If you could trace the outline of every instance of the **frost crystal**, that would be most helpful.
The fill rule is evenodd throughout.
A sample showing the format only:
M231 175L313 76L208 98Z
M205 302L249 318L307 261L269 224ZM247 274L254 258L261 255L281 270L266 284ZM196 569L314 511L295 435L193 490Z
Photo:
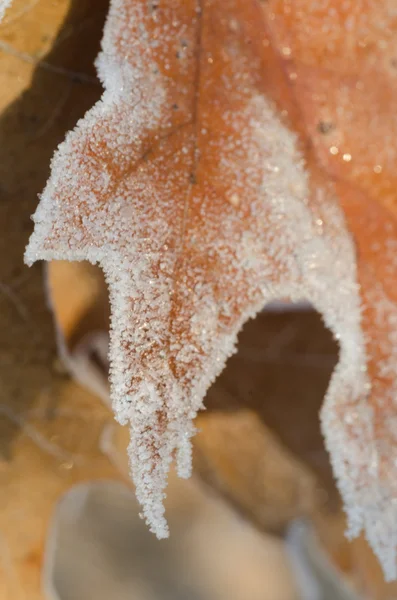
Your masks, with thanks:
M26 252L27 264L39 259L89 260L102 266L108 282L112 309L111 332L111 394L117 420L131 425L130 458L137 496L149 525L160 538L167 535L163 501L169 464L175 452L180 476L190 475L190 439L194 432L193 420L206 392L235 349L237 335L244 322L274 299L310 300L340 342L340 360L329 387L322 414L324 432L352 529L357 533L363 526L378 553L395 548L396 515L394 505L384 510L387 497L377 485L375 440L368 396L369 389L353 246L333 191L313 169L310 179L294 135L283 125L263 90L265 47L249 37L261 17L255 2L203 2L202 7L192 0L178 0L163 4L130 0L113 0L97 68L105 89L102 99L65 139L54 156L51 175L34 218L35 229ZM394 575L394 554L390 554L388 573Z

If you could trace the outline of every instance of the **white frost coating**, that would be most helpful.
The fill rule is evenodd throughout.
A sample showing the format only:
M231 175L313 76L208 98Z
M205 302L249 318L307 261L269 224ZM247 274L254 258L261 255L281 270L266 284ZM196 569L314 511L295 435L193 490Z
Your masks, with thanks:
M397 578L396 566L397 562L397 523L396 436L396 409L397 387L396 379L397 345L397 305L389 299L380 283L367 290L366 298L370 306L374 307L372 314L374 331L380 332L377 342L380 352L377 358L377 373L373 380L371 391L374 409L378 412L374 419L375 435L371 437L360 436L354 456L357 470L361 467L364 472L361 489L356 490L356 496L352 501L360 501L361 511L350 511L350 536L355 537L364 526L367 539L381 561L387 582ZM389 259L389 265L394 265L396 255L389 257L385 251L383 255L385 261ZM367 464L360 463L360 452L366 451ZM361 414L352 412L350 416L352 421L359 420ZM368 444L367 450L364 445Z
M190 475L190 437L194 434L193 419L209 387L236 348L237 335L244 322L276 298L306 299L314 305L340 342L340 361L333 375L322 412L323 429L352 530L356 534L363 527L391 577L396 573L392 541L397 523L393 507L387 512L372 472L375 446L371 411L367 401L369 386L360 317L360 299L353 247L340 210L330 190L309 180L293 134L284 127L268 100L253 87L246 76L250 66L230 48L237 73L222 82L229 90L217 119L224 121L218 132L211 130L205 112L200 113L202 135L180 126L174 137L180 142L180 151L164 157L153 152L148 160L138 160L147 153L143 140L170 120L168 109L172 85L154 64L153 41L163 40L165 48L173 39L195 40L173 13L172 24L149 35L145 25L151 17L133 3L121 0L113 1L97 68L106 90L101 100L79 123L60 146L52 162L52 173L34 218L35 229L26 252L27 264L39 259L89 260L102 265L109 285L112 310L110 352L111 366L111 396L118 421L131 424L130 458L137 496L151 529L161 538L168 534L163 502L169 464L176 451L179 474ZM196 179L201 185L189 185L189 149L196 143L203 157L212 144L220 157L207 185L207 173L197 166ZM128 30L136 31L136 47L130 39ZM137 160L140 168L130 169ZM186 206L192 216L187 220Z
M12 1L13 0L0 0L0 21L3 19L6 9L11 5Z

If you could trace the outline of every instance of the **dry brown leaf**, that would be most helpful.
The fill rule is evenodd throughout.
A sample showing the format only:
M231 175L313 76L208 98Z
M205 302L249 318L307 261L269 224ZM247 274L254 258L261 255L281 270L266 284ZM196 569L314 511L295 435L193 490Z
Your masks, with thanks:
M33 2L17 1L0 26L0 221L2 225L0 271L0 485L1 491L0 530L0 596L2 600L43 600L42 573L46 535L52 511L62 495L77 482L107 478L126 481L100 449L98 443L103 428L113 417L96 399L69 382L55 365L56 349L51 317L46 305L41 268L26 270L21 259L30 228L29 217L36 202L35 194L42 188L48 175L48 163L54 148L61 140L65 133L99 96L100 89L97 84L71 82L78 68L95 82L92 62L98 48L96 41L103 25L105 3L96 2L97 14L79 34L79 23L87 19L93 2L80 0L71 12L69 0L49 3L45 0L33 6ZM47 55L53 44L55 49L51 55Z

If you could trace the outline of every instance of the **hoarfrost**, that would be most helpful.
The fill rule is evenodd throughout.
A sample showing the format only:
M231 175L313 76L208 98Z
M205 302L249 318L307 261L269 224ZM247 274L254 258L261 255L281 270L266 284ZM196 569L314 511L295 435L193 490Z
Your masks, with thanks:
M237 7L255 24L252 5L237 3L205 3L204 8L189 0L159 7L157 3L113 0L97 65L105 90L101 101L89 111L60 146L52 162L52 173L34 217L35 229L26 252L27 264L39 259L89 260L102 266L108 282L112 307L110 357L112 402L118 421L131 424L130 458L137 496L151 529L161 538L168 534L163 505L167 474L174 452L181 477L190 474L190 438L194 434L193 419L209 386L222 370L228 357L235 351L237 335L245 321L274 299L308 300L316 307L340 343L340 360L330 383L322 413L323 429L353 532L364 528L391 575L395 574L395 561L386 558L396 540L386 537L396 530L394 506L386 513L371 470L376 449L371 410L368 401L369 389L353 246L333 191L313 172L310 180L294 135L284 126L262 90L263 65L242 25Z

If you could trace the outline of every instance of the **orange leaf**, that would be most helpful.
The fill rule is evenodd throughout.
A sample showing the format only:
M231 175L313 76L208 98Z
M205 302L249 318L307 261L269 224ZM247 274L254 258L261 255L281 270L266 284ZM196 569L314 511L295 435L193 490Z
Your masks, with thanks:
M274 1L262 6L257 0L171 0L162 6L155 0L113 0L97 67L105 88L104 96L68 136L54 157L51 176L34 218L36 225L26 253L27 261L58 258L99 262L106 273L112 305L111 377L113 405L120 423L131 422L131 465L138 497L149 525L161 537L168 533L162 504L170 460L175 449L181 476L189 475L191 423L208 388L234 350L238 333L243 323L274 298L310 299L340 343L340 359L329 386L322 414L323 427L353 535L364 527L388 574L395 577L395 468L390 450L392 406L391 401L393 340L383 334L394 322L390 277L385 268L385 253L392 251L393 226L385 220L389 206L383 185L380 205L367 197L386 165L374 164L370 172L351 169L357 152L367 171L372 151L350 128L354 120L348 111L358 106L355 124L365 123L371 106L382 116L394 99L373 91L359 107L354 69L377 73L379 66L372 54L356 52L355 29L336 53L317 36L309 20L309 34L305 35L305 15L322 20L308 1ZM335 1L330 3L337 23L345 9ZM345 69L343 58L353 53L352 73ZM363 237L363 231L378 243L377 252ZM363 1L355 11L360 17L369 4ZM357 272L354 243L360 252ZM362 300L366 305L361 324Z

